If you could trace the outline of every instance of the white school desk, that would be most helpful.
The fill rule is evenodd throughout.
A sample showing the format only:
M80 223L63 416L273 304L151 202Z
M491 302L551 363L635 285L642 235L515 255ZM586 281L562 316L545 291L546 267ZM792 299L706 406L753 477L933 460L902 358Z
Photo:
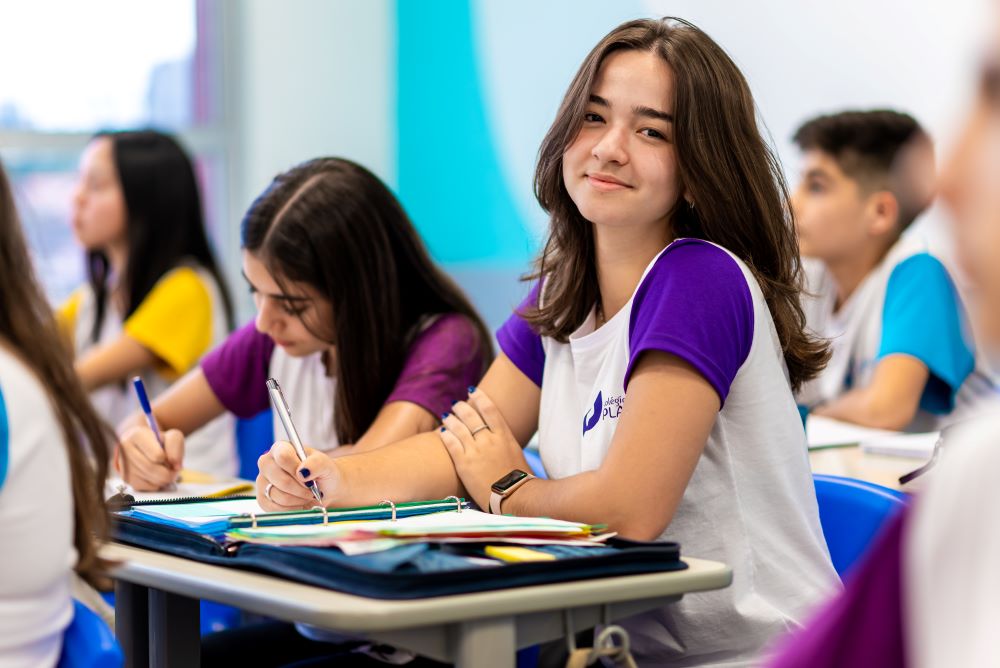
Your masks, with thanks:
M101 555L123 563L111 572L116 581L116 634L125 652L127 666L180 666L198 668L200 643L198 598L204 598L283 620L304 622L328 629L356 633L466 668L514 668L515 650L565 636L565 611L569 611L574 631L579 631L609 620L620 619L679 600L686 593L724 588L732 582L731 568L716 562L685 557L688 569L672 572L611 577L493 591L401 601L361 597L260 574L217 566L111 542L102 548Z

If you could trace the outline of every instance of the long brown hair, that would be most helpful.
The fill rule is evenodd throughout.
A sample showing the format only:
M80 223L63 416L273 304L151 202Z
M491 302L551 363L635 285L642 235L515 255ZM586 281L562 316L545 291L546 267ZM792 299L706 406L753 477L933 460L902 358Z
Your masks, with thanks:
M552 125L541 144L535 178L535 196L551 218L550 236L530 278L544 280L544 303L522 314L541 334L563 341L582 323L599 295L593 225L583 218L566 189L562 173L563 154L580 132L587 102L602 63L612 53L626 49L656 53L672 68L675 85L673 137L682 192L689 193L696 207L681 206L681 197L670 215L673 236L706 239L731 251L748 266L760 285L780 338L793 389L821 371L829 356L826 344L804 332L804 316L799 301L802 273L786 185L777 158L765 142L757 126L754 102L745 78L727 54L701 30L680 18L629 20L608 33L587 56L570 85Z
M99 585L107 564L98 557L96 539L106 536L108 520L101 499L108 466L109 445L115 441L113 432L96 414L73 368L69 353L61 338L53 315L35 277L21 229L9 182L0 164L0 336L32 371L46 391L61 428L69 462L74 506L75 545L78 555L77 572L91 584Z
M478 331L485 370L492 358L492 337L466 296L431 260L419 236L396 197L375 175L353 162L338 158L315 158L277 176L265 192L252 204L242 222L243 248L261 260L278 283L287 280L308 283L332 304L334 324L302 322L315 336L339 347L334 419L339 442L354 443L369 428L396 383L403 368L410 342L430 316L457 313L468 319Z

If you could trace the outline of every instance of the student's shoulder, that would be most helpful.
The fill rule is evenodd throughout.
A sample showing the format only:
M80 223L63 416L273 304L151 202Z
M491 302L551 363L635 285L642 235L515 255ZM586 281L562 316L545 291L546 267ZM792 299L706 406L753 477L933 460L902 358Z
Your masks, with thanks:
M202 271L191 265L179 265L165 272L157 281L151 293L160 296L182 296L186 298L197 296L209 297L209 278L204 275Z
M743 263L722 247L701 239L685 238L674 241L658 256L636 289L633 310L640 308L649 303L682 302L689 307L695 302L706 304L719 300L750 305L753 299Z
M39 445L45 448L49 447L49 440L58 443L60 438L57 425L51 412L51 404L41 383L34 372L22 358L13 352L4 344L0 344L0 488L12 467L16 468L17 459L26 453L17 451L16 443L26 444L23 420L21 426L19 440L15 440L12 431L12 420L19 416L38 416L31 424L31 432L41 437L35 439Z
M953 284L950 273L942 261L934 255L926 251L921 251L908 256L900 261L893 267L888 279L890 284L897 284L901 282L926 283L940 283Z
M745 285L746 281L743 270L743 263L721 246L705 240L694 238L681 238L668 245L656 260L645 278L644 282L666 281L701 282L707 277L712 277L711 283Z
M408 363L425 362L435 359L450 360L450 364L463 363L474 357L480 358L483 345L482 336L478 327L471 319L460 313L447 313L436 316L413 336L407 352Z

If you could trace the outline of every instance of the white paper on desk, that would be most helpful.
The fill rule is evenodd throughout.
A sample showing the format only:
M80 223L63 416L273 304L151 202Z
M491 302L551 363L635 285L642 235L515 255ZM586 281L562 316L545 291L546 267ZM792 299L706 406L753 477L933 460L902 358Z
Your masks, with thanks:
M897 436L899 432L864 427L822 416L814 415L809 415L806 421L807 442L810 449L843 445L857 445L865 441L875 440L886 437Z
M935 445L939 438L939 432L930 432L926 433L896 433L886 436L881 436L865 439L860 444L862 451L872 454L907 457L926 460L932 457Z

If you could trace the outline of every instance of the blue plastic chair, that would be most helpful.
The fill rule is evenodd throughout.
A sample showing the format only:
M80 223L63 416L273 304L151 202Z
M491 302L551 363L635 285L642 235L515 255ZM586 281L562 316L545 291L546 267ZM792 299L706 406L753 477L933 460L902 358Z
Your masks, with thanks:
M842 578L866 550L884 522L908 502L905 494L879 485L851 478L830 475L814 474L814 480L821 524L835 569Z
M533 474L540 478L547 479L547 475L544 469L539 452L535 449L530 447L524 449L524 455L531 469Z
M255 480L258 474L257 459L268 450L274 441L273 436L273 422L270 408L251 418L238 418L236 426L236 437L239 466L239 477L249 480Z
M56 668L120 668L124 662L123 652L112 631L100 617L79 601L73 599L74 613L73 620L64 632L62 652Z

